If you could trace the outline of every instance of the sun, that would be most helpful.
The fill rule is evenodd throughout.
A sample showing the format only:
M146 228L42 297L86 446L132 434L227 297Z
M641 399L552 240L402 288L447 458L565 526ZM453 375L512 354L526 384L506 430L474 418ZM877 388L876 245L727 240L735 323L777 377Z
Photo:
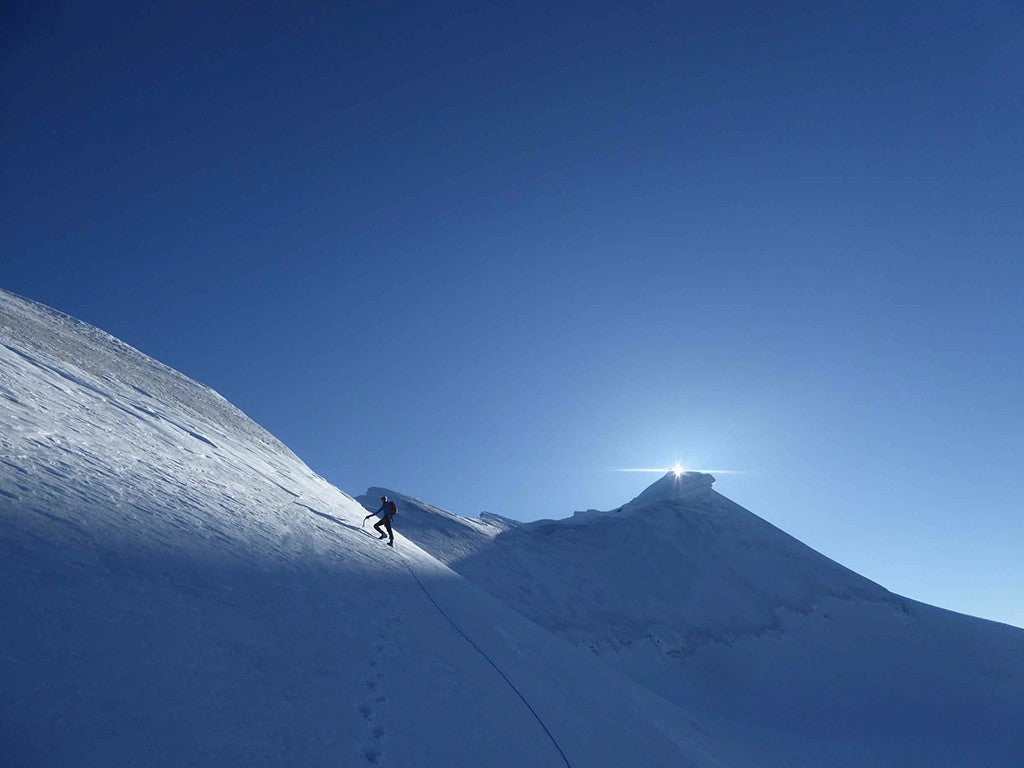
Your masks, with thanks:
M677 478L683 474L684 470L683 466L678 462L672 467L672 471Z

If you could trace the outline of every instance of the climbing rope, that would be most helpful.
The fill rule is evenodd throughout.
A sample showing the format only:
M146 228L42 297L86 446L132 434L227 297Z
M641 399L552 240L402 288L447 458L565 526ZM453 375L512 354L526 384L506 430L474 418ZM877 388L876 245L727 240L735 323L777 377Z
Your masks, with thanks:
M407 560L402 554L403 562L428 599L453 628L486 660L503 679L525 705L547 735L564 762L567 768L572 768L568 759L551 732L523 694L485 651L470 638L441 607L433 598Z

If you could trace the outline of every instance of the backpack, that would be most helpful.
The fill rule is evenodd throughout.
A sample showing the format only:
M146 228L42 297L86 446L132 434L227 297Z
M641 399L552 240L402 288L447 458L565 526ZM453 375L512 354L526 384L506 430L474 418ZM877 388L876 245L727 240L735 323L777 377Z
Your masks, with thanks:
M389 507L389 512L388 517L394 517L397 513L397 507L396 503L392 500L388 501Z

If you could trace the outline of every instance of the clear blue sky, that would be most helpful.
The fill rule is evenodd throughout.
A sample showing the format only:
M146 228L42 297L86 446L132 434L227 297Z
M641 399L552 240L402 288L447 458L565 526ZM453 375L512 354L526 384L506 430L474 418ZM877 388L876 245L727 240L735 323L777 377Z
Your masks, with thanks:
M291 4L273 11L205 4L22 4L4 21L0 285L90 321L215 388L290 445L312 467L353 495L373 484L390 486L467 515L487 510L527 520L619 505L657 477L609 471L673 463L745 471L720 477L717 489L809 544L900 594L1024 626L1024 16L1018 3L864 2L505 5L366 2Z

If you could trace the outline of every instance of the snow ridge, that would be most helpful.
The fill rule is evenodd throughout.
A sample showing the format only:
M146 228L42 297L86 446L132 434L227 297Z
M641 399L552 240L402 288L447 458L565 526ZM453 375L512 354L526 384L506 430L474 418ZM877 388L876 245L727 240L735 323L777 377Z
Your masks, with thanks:
M439 559L533 621L610 664L659 695L691 711L701 711L703 725L716 722L738 743L747 744L767 765L804 766L991 766L1014 768L1024 763L1024 750L1004 724L1024 720L1024 631L926 606L894 594L815 551L715 491L711 475L690 472L678 478L669 473L624 506L605 512L593 510L562 520L542 520L483 536L450 536L451 516L424 505L415 524L401 529Z
M365 512L217 394L96 329L24 299L0 291L0 582L0 765L151 766L176 765L261 766L488 765L495 768L617 765L746 766L729 745L701 733L686 713L557 638L456 574L397 531L395 552L360 527ZM474 535L492 536L510 527L493 518L462 526ZM538 723L556 739L564 761ZM467 654L465 636L481 651Z

